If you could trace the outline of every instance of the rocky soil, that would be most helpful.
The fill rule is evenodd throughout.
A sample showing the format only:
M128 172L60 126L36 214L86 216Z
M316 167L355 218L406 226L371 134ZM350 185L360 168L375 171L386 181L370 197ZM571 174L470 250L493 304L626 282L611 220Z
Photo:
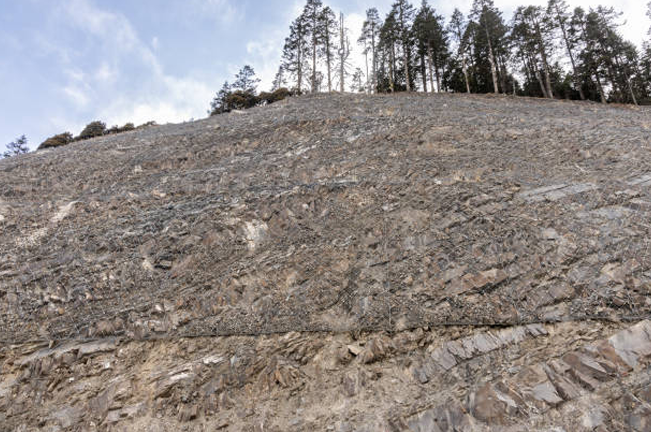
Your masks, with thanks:
M457 95L319 96L293 98L273 105L185 124L154 127L0 161L0 431L209 431L651 431L651 110L582 103Z

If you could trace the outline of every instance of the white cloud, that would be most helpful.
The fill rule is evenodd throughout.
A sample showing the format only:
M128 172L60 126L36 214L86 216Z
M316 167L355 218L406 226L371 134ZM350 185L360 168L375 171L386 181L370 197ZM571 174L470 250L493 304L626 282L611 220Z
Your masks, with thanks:
M94 75L95 80L102 84L108 84L113 83L118 79L119 73L117 69L113 67L107 62L102 62L101 66L97 70Z
M63 93L67 96L70 101L80 108L86 107L90 101L86 90L88 89L83 89L75 86L69 85L62 89Z
M232 4L230 0L189 0L189 6L186 10L191 11L195 11L202 16L214 17L220 24L227 25L233 24L244 19L244 11Z
M65 9L64 19L74 27L81 30L94 39L93 44L98 47L93 59L98 63L93 66L69 68L64 72L69 81L60 89L76 108L92 110L90 117L104 120L110 125L131 122L138 124L153 120L160 123L185 121L191 118L204 117L215 88L215 84L187 76L178 77L167 74L154 53L159 44L157 36L148 44L142 41L128 19L124 15L100 9L90 0L71 0ZM214 0L209 6L229 9L228 2ZM57 118L52 124L71 125L73 121ZM85 56L85 64L90 59Z
M153 50L157 51L159 47L159 41L158 37L154 36L152 39L151 43Z

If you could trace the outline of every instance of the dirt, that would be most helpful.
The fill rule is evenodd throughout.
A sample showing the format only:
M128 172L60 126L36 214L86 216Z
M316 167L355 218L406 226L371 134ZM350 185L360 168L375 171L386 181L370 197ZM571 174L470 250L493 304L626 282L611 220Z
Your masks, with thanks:
M0 430L146 430L305 431L651 430L651 296L649 251L651 198L650 112L643 108L499 97L447 95L354 96L321 95L289 99L272 105L184 124L160 126L96 139L0 161Z

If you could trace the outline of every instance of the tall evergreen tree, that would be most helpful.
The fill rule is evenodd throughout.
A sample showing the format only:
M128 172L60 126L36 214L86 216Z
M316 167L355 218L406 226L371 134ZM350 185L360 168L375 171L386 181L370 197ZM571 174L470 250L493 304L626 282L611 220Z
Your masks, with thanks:
M311 92L314 93L317 91L317 55L321 42L322 37L321 24L321 17L323 5L321 0L308 0L303 10L303 21L305 24L305 30L311 54Z
M383 70L385 74L386 90L392 92L396 91L397 63L397 57L396 46L398 43L398 30L395 13L392 10L387 16L380 30L379 37L379 48L382 52L383 56Z
M272 91L275 91L281 88L285 87L286 83L287 83L285 75L285 73L282 63L279 67L274 79L272 83Z
M224 113L228 111L227 102L228 96L232 93L232 88L228 81L226 81L218 92L214 98L211 103L211 108L209 112L211 116Z
M453 13L451 19L448 29L457 45L457 61L461 63L462 71L464 78L466 90L467 93L471 93L470 83L467 64L467 54L469 47L468 38L466 35L468 26L463 15L460 10L455 8Z
M412 26L415 15L415 10L408 0L396 0L392 7L392 12L395 17L395 22L398 39L402 49L402 57L406 87L406 91L412 91L412 81L413 77L411 73L412 52L413 40Z
M427 92L427 71L429 69L430 87L434 92L434 76L436 79L436 87L437 91L441 91L441 82L442 70L449 56L448 37L444 27L444 17L436 14L434 9L429 6L426 0L423 0L421 7L414 21L414 30L417 46L417 52L420 62L421 76L423 80L423 87L425 92Z
M328 92L332 92L332 69L335 62L335 54L338 46L336 42L338 30L338 23L335 15L331 8L326 6L323 9L320 16L319 29L321 44L319 55L323 57L326 63L328 87Z
M238 73L235 77L235 81L232 86L232 90L248 93L255 94L257 90L257 86L261 79L256 78L254 69L250 65L245 65Z
M572 70L572 78L575 88L578 92L581 100L585 100L585 97L579 76L580 76L577 66L575 50L578 42L576 36L578 32L572 28L571 16L568 10L569 8L565 0L549 0L547 10L548 15L551 19L552 23L560 32L561 39L569 57Z
M367 72L367 80L369 80L372 91L376 91L377 89L378 78L377 73L378 64L377 57L379 31L382 25L377 8L371 8L366 11L366 19L363 24L362 31L359 41L363 41L365 48L365 55L367 55L368 57L369 49L371 54L371 71L370 80Z
M484 33L485 33L488 59L489 60L494 91L494 93L499 93L497 65L497 61L494 48L495 42L493 38L495 38L496 28L501 23L501 13L495 8L493 0L474 0L471 14L473 18L479 25Z
M524 7L520 6L515 12L513 20L513 26L511 38L518 47L518 56L524 61L524 70L528 80L534 75L540 86L543 97L550 98L554 98L551 79L550 65L548 60L552 38L549 23L542 8L537 6L532 6ZM541 70L544 75L542 77Z
M297 93L301 93L303 89L303 78L305 70L305 59L308 48L308 39L307 25L305 21L305 17L302 13L290 26L290 35L286 38L283 50L282 64L284 71L288 72L294 75L296 80L296 85L295 89Z

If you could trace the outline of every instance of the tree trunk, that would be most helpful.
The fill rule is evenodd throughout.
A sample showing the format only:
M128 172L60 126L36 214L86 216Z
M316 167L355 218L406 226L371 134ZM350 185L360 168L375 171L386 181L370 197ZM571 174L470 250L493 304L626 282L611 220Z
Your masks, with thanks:
M325 29L326 57L327 74L328 80L328 92L332 92L331 66L331 60L330 35L328 26L326 24Z
M421 66L421 71L423 87L424 93L428 93L427 80L427 73L424 53L421 53L420 57L421 63L420 68Z
M553 91L551 84L551 79L550 75L548 62L546 53L544 47L544 42L542 38L542 32L540 28L540 23L536 21L534 24L536 31L536 35L540 53L543 65L543 69L545 74L545 78L547 91L547 97L553 100L554 96Z
M600 77L598 71L595 71L595 75L598 89L600 96L602 105L607 103L604 92Z
M627 72L627 68L622 67L621 63L619 60L619 56L614 56L616 64L618 70L620 70L623 75L626 82L627 88L632 100L634 105L638 105L632 86L629 73Z
M299 39L297 51L297 79L298 93L301 94L302 88L302 63L303 63L301 42L303 35L302 31L299 31Z
M432 90L433 93L434 91L434 83L433 62L433 58L431 45L429 46L428 47L428 60L429 74L430 86Z
M390 88L392 93L395 92L395 74L396 62L395 47L395 43L392 42L391 49L390 70Z
M540 85L542 93L544 98L549 98L549 95L547 94L547 90L542 78L542 77L538 68L536 68L535 71L535 75Z
M467 67L465 55L462 58L462 69L465 81L467 93L470 94L471 92Z
M317 23L316 16L313 16L312 23L313 24L312 35L312 81L311 85L312 89L312 93L316 93L316 68L317 46L317 39L316 35L317 29L316 31Z
M407 92L411 92L411 87L409 66L408 45L407 37L406 32L406 25L404 21L404 15L403 11L402 4L400 4L399 20L400 20L402 42L403 48L403 58Z
M342 12L340 15L340 76L340 92L343 93L345 92L345 50L344 25L344 16Z
M372 82L372 93L375 93L377 90L377 63L376 54L375 31L375 24L371 24L372 50L372 71L373 75Z
M489 50L489 60L491 67L492 78L494 86L494 93L499 95L498 79L497 75L496 64L491 41L489 31L487 26L485 26L485 30L487 38Z
M437 87L437 92L440 93L441 91L441 84L440 69L438 61L435 58L434 63L434 69L436 77Z
M586 98L582 88L581 84L578 80L578 74L576 64L572 50L569 41L565 27L560 14L560 9L559 11L558 6L556 3L556 9L558 22L562 32L563 37L571 62L573 73L574 84L578 91L581 99L583 102Z
M499 77L501 86L503 93L507 94L508 92L507 87L508 89L507 82L508 72L506 66L504 58L500 55L498 58L499 70Z

